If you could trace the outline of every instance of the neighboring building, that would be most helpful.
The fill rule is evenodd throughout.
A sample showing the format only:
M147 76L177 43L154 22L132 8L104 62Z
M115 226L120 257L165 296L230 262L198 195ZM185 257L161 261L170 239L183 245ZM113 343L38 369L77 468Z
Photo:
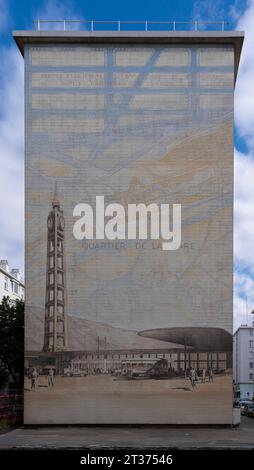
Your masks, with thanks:
M234 335L233 349L234 369L234 388L235 398L247 399L251 399L254 395L254 323L253 326L241 325L237 330Z
M9 297L13 301L20 300L24 300L25 294L25 286L22 277L21 278L20 270L16 268L10 269L10 267L7 260L0 260L0 301L5 297Z

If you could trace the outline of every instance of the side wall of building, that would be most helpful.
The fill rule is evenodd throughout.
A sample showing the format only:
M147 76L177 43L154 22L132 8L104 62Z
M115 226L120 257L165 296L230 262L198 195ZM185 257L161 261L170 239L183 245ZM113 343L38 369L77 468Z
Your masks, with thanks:
M186 348L215 355L219 352L233 353L223 342L215 347L209 339L209 329L220 328L222 337L232 335L232 247L234 50L231 45L99 44L91 45L25 45L26 176L26 348L27 352L42 353L45 334L50 335L58 328L59 304L52 299L52 332L45 330L49 313L45 308L52 280L52 295L58 296L57 276L49 278L47 244L51 227L47 222L52 206L56 181L59 206L65 220L63 248L66 268L62 279L67 294L65 308L68 318L68 350L97 351L102 340L104 349L152 350L179 347L186 353ZM56 375L54 393L48 395L47 387L38 387L35 394L27 392L25 398L25 421L32 423L232 423L232 369L213 370L214 380L192 383L190 372L193 366L185 361L182 375L166 380L149 380L137 371L140 380L115 379L108 370L93 376L67 378ZM118 203L127 211L128 204L182 204L182 241L178 251L162 250L162 238L143 240L76 240L73 234L74 208L79 203L88 203L96 214L96 196L104 196L105 204ZM60 409L56 399L58 389L64 404ZM48 342L52 348L62 349L57 343ZM173 330L178 329L178 340L173 339ZM47 378L42 375L38 380L47 384Z

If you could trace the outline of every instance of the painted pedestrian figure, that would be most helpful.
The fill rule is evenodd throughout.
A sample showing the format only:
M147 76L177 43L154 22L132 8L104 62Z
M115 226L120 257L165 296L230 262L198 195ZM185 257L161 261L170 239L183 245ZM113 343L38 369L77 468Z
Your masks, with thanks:
M213 382L213 369L211 368L210 367L208 372L209 376L209 382Z
M36 390L37 381L38 377L38 374L36 368L33 368L31 376L31 390Z
M54 385L54 371L51 367L48 372L48 387L53 387Z
M189 378L191 383L192 389L194 389L196 387L197 375L196 371L194 367L193 366L190 370Z

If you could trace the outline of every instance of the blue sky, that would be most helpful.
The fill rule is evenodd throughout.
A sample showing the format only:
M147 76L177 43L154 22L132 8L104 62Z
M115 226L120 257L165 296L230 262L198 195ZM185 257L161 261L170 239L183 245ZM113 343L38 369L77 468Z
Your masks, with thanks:
M1 225L0 238L0 259L8 259L12 267L19 267L23 270L24 232L23 212L24 208L23 197L24 126L23 119L23 64L22 59L11 37L11 30L16 29L32 29L34 20L38 18L51 20L62 19L139 21L137 20L166 21L170 20L181 21L213 21L224 20L229 22L228 29L245 30L245 40L235 93L235 239L234 247L235 259L234 305L235 326L251 321L251 315L245 312L254 309L254 252L253 248L254 232L253 204L254 198L254 35L254 0L235 0L231 1L213 0L194 1L188 0L129 0L125 2L113 0L95 0L91 1L73 0L25 0L0 0L0 98L1 102L0 113L0 194L1 201L0 214Z

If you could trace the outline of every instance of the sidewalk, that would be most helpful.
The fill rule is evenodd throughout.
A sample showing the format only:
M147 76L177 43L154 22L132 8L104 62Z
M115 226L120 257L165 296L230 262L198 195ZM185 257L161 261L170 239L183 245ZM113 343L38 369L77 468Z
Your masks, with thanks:
M148 449L157 448L196 449L200 448L247 449L254 449L254 419L242 417L242 425L238 428L189 428L153 427L149 426L139 427L118 427L114 426L102 427L75 427L67 426L63 427L19 428L0 435L0 449L42 449L46 448L57 449L65 448L88 449L97 449L106 448L110 449L123 448L131 448Z

